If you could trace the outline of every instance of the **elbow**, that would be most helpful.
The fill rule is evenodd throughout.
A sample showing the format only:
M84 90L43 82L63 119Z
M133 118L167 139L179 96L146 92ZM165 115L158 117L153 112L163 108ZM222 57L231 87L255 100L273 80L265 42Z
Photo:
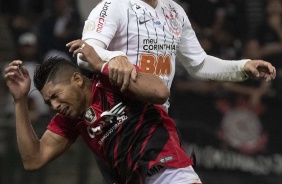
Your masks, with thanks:
M24 165L24 170L27 171L35 171L39 169L40 168L30 167L26 165Z
M164 104L168 99L170 95L170 93L169 89L165 86L163 89L159 90L159 94L158 92L157 98L154 99L156 100L155 103L158 104Z
M23 164L25 170L28 171L33 171L41 169L43 166L42 164L42 166L29 164Z
M44 164L36 161L31 161L23 160L23 166L26 171L33 171L38 170L44 167Z

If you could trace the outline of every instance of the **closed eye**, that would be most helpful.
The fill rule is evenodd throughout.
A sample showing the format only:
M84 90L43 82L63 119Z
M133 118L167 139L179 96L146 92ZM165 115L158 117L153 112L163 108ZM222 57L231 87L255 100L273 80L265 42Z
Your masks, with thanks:
M49 101L56 98L56 95L54 94L52 94L50 98L48 100L44 100L45 104L49 106L50 108L51 106L51 102Z
M48 100L44 100L45 104L49 106L50 108L51 104L49 100Z

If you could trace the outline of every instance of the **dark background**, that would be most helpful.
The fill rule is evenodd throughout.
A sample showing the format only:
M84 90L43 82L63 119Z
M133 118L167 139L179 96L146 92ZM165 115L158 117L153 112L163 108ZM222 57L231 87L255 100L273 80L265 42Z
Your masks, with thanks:
M282 82L282 4L280 0L183 0L179 2L186 11L193 27L202 46L208 54L224 59L231 60L247 58L252 59L263 59L269 61L276 67L277 77L273 82L267 83L263 81L251 79L238 83L224 83L201 81L196 80L190 77L180 63L177 62L176 76L174 80L171 92L169 113L175 120L182 137L184 146L189 154L194 150L196 154L197 162L195 170L205 184L282 184ZM0 66L2 70L8 62L14 59L21 59L32 69L35 65L51 55L59 55L73 60L64 46L68 41L81 38L84 19L79 8L79 1L69 0L0 0ZM42 170L31 172L24 171L21 161L16 142L14 118L11 98L8 93L2 76L0 83L0 184L36 184L67 183L72 184L101 183L101 178L92 154L80 139L61 157ZM42 104L36 92L30 92L30 112L38 137L44 132L52 114Z

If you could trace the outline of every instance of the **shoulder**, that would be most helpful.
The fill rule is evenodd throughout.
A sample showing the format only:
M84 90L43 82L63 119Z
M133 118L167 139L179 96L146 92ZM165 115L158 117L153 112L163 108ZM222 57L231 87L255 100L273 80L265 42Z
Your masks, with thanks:
M117 9L117 7L128 7L130 4L130 0L102 0L102 1L98 3L96 7L94 9L98 8L102 9L101 8L105 10L109 8L113 8Z
M178 12L176 13L185 14L186 16L186 13L182 6L176 2L172 0L161 0L161 1L166 7L166 8L170 9L174 9L174 10Z
M50 122L47 127L47 129L54 133L66 138L73 142L75 141L79 134L77 130L76 129L76 125L81 121L77 120L72 120L67 118L61 114L59 114L59 113L55 115Z
M50 124L48 125L52 125L56 124L58 126L67 128L65 127L67 127L71 129L75 127L76 125L80 120L78 119L70 119L66 117L59 113L57 113L51 120Z
M186 16L187 18L187 15L185 11L182 6L179 5L179 4L172 0L160 0L163 6L165 6L166 9L169 10L173 11L178 14L178 16L184 17Z
M115 15L120 13L118 12L124 12L124 10L128 8L130 3L129 4L129 0L103 0L99 3L98 3L96 7L90 12L89 17L94 17L98 15L104 18L109 15Z
M179 8L182 9L182 7L180 6L181 5L176 2L172 0L160 0L163 4L168 5L175 8Z

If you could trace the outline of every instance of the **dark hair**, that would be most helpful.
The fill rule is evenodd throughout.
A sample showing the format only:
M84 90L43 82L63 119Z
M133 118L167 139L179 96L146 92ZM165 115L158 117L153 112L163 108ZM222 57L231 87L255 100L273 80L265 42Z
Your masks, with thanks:
M40 91L41 91L44 86L47 82L51 81L55 84L62 81L66 79L70 79L71 75L75 72L77 72L81 73L80 70L76 64L64 58L58 57L50 57L45 61L41 64L36 67L34 74L34 84L36 88Z

